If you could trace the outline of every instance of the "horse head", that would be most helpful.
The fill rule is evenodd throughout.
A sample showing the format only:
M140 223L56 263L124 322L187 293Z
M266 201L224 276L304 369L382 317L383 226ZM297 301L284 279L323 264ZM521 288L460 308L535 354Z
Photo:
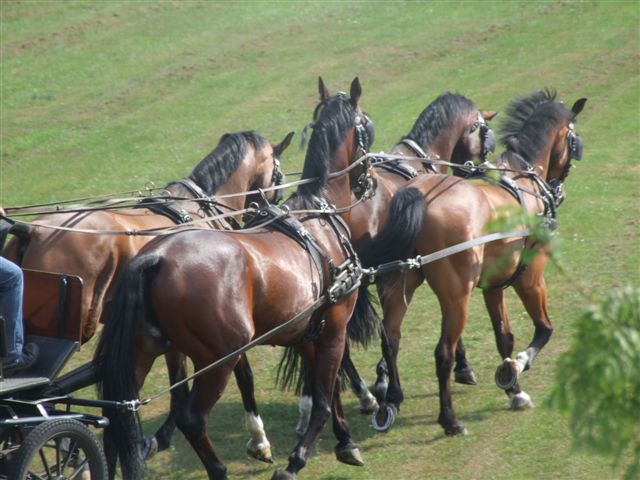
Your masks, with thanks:
M304 196L326 196L334 202L336 198L340 198L339 202L346 205L349 201L350 195L344 196L351 188L358 190L367 175L368 168L364 162L349 168L353 163L367 153L373 137L373 121L361 110L359 102L363 90L357 77L351 83L349 96L344 91L328 97L328 91L320 78L320 102L314 111L313 132L310 139L305 161L302 177L307 179L318 178L317 182L301 186L299 190ZM348 176L339 173L348 169ZM341 188L348 182L350 189Z
M439 96L426 107L417 118L410 132L402 138L401 142L412 141L429 157L433 157L459 164L463 164L477 156L484 161L488 153L495 150L495 135L487 122L495 117L497 113L493 111L478 109L471 100L462 95L449 92L445 92ZM436 167L442 173L446 173L447 166ZM415 150L415 147L409 144L410 148ZM419 165L420 170L425 166Z
M480 158L484 163L488 154L495 151L496 143L496 138L495 134L487 122L493 119L498 112L486 110L479 109L469 112L469 115L463 118L462 134L459 138L452 155L452 163L462 163L473 158Z
M573 159L578 160L582 157L582 141L575 131L574 122L586 103L586 97L576 101L569 111L562 102L556 100L556 91L546 89L517 99L507 107L507 114L502 127L503 133L501 139L507 149L504 155L512 167L532 170L553 187L561 186L571 167ZM513 164L517 159L521 165Z
M256 153L256 166L254 170L254 177L249 189L252 190L259 190L261 193L249 195L246 200L245 205L253 203L278 203L282 200L284 193L282 188L269 188L283 185L286 177L281 167L280 159L283 152L287 149L291 142L294 132L289 132L280 143L273 145L268 142L261 147Z

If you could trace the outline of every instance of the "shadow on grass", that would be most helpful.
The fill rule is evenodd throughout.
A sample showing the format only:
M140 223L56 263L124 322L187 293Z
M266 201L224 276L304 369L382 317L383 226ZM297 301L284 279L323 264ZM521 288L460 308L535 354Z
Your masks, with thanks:
M220 458L228 467L231 478L251 478L255 476L266 478L277 468L285 468L288 456L299 440L294 428L298 420L297 396L291 394L289 401L273 400L259 404L259 409L272 448L275 466L247 458L245 447L249 436L244 425L244 408L239 400L222 401L215 406L209 417L207 432ZM402 409L389 433L395 437L401 432L418 427L424 430L424 435L418 440L408 442L415 445L431 445L448 438L437 422L438 411L429 410L429 405L433 406L433 398L437 397L437 392L409 394L406 399L423 406L424 410L417 414L414 407L412 411ZM175 431L170 452L160 455L149 462L148 466L151 470L163 468L163 464L169 464L172 472L180 472L180 478L199 478L204 472L204 467L195 453L180 431ZM343 395L345 413L350 425L354 441L359 444L363 455L386 448L387 434L375 431L371 426L371 415L360 414L353 395L346 391ZM310 457L309 462L319 461L317 457L334 458L333 448L337 442L333 434L331 418L325 425ZM472 424L485 421L490 414L507 410L494 404L474 411L461 412L460 418L463 422ZM168 412L164 412L143 419L143 430L147 436L156 431L164 421ZM474 393L474 387L456 387L453 396L465 396Z

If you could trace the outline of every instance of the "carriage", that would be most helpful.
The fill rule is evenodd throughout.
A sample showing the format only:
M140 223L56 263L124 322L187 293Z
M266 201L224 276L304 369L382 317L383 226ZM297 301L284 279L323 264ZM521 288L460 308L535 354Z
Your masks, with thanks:
M85 412L82 407L103 407L104 401L53 395L49 393L52 381L56 379L72 355L80 348L82 327L80 320L80 298L82 294L83 280L78 276L24 269L24 317L26 341L36 343L41 351L35 364L11 377L5 378L0 369L0 479L36 479L89 478L97 480L107 479L107 465L101 444L94 431L108 426L106 417ZM0 352L3 358L6 353L4 318L0 324Z

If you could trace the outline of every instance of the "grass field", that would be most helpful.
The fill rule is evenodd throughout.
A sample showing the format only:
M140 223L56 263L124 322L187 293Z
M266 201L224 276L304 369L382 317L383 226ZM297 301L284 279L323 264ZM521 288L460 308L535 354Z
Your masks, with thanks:
M9 207L157 185L185 176L216 144L223 133L254 128L275 143L291 130L301 131L317 101L317 79L320 74L332 90L346 90L356 74L363 84L362 106L377 123L375 151L388 149L410 128L420 111L440 93L453 90L472 98L480 108L502 110L515 96L552 86L567 104L589 97L576 129L585 141L585 156L566 182L567 199L560 209L556 251L569 277L552 266L546 271L554 336L521 383L537 405L532 411L509 412L505 396L493 385L493 373L499 361L491 328L479 294L475 296L464 337L470 359L480 379L477 387L454 386L454 404L470 435L462 438L446 438L437 424L438 403L433 352L439 333L437 304L425 287L417 295L405 320L399 362L406 399L394 428L386 434L376 433L359 413L353 395L345 393L346 410L366 463L363 468L347 467L334 460L331 428L326 428L301 478L330 479L551 479L595 479L620 477L600 455L573 450L567 420L542 405L554 380L556 360L572 341L572 324L588 303L572 282L578 282L595 296L628 283L640 284L640 163L638 157L640 126L640 7L637 1L555 2L428 2L172 2L0 1L0 67L0 203ZM256 392L278 466L283 468L296 439L297 398L273 387L279 349L261 348L250 353L257 384ZM245 459L242 407L233 382L211 415L209 432L228 467L230 479L269 478L274 468ZM171 449L156 456L148 465L151 479L199 479L205 477L200 461L179 433ZM517 349L526 345L532 334L532 323L513 294L509 296ZM152 432L169 409L166 397L142 409L145 431ZM360 370L372 381L378 348L353 354ZM142 393L154 393L168 384L162 362L158 362ZM299 171L304 154L292 148L285 153L284 170ZM91 356L92 342L73 359L76 364Z

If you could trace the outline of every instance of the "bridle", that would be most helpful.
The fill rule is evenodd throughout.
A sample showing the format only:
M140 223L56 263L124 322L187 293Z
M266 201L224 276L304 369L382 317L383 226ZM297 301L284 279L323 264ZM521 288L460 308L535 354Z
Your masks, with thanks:
M355 132L356 138L354 144L354 158L357 159L367 154L374 140L375 132L373 122L364 112L356 112L355 121ZM361 163L362 171L355 179L351 181L351 189L358 198L364 200L370 198L374 195L376 185L372 173L372 162L370 157L367 155Z
M582 139L575 133L575 127L573 122L569 122L568 129L566 137L569 153L568 159L559 177L547 180L547 182L551 191L557 206L558 206L565 200L565 195L563 186L564 180L568 177L572 164L572 160L580 161L582 157L583 147Z
M495 136L493 131L486 122L480 111L477 111L477 119L471 127L468 134L472 134L479 129L479 134L481 145L481 151L480 156L482 163L486 162L486 158L489 152L495 150L496 143Z
M279 186L284 184L286 178L285 174L281 168L281 163L278 157L274 155L273 160L274 165L271 180L271 186ZM283 199L284 195L284 189L277 189L276 194L274 199L274 203L279 203Z

